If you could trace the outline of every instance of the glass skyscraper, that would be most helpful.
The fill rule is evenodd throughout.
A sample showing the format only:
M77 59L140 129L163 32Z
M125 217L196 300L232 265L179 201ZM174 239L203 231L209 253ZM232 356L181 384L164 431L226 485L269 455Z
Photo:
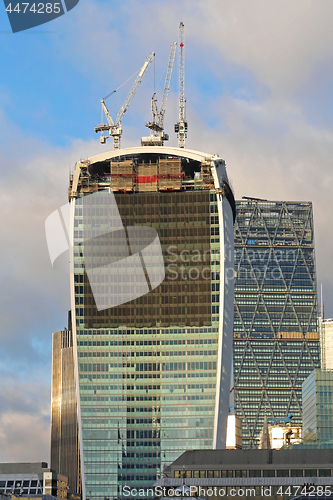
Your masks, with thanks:
M307 202L272 202L250 199L236 202L235 243L235 274L234 347L234 389L237 414L242 418L243 448L258 448L258 435L262 429L265 412L268 419L286 417L289 413L293 414L293 424L302 426L302 383L320 362L320 351L317 321L317 301L312 204Z
M81 476L83 496L90 499L118 498L124 495L124 488L149 488L161 474L165 465L173 461L187 449L225 448L226 421L228 413L232 348L234 267L233 224L236 215L234 197L229 185L224 161L218 157L183 149L149 146L105 153L76 164L69 191L72 214L70 226L74 239L71 280L71 325L77 402ZM118 296L112 288L110 276L104 272L110 258L110 248L119 250L120 241L128 245L131 262L135 260L144 272L144 287L134 278L132 288L137 294L133 300L119 300L129 283L118 283ZM132 240L144 228L157 232L163 255L164 279L158 286L152 282L147 254L138 239ZM124 229L116 243L94 245L94 234L112 234L109 197L113 195ZM94 287L89 280L89 271L86 257L93 247L95 251L89 263L96 269ZM85 217L85 207L90 198L90 218ZM99 305L114 300L115 306L106 308ZM53 439L53 446L58 447L62 439ZM90 230L93 243L86 242ZM118 267L113 258L112 266Z
M51 417L51 461L52 467L55 471L64 470L68 479L68 487L72 492L81 493L81 486L78 431L77 404L74 370L73 343L71 330L66 330L53 333L52 360L52 394Z
M333 402L333 371L316 369L309 376L303 383L302 391L303 401L303 416L304 420L303 433L303 438L306 442L303 446L310 446L312 441L313 446L332 448L333 444L333 416L332 412Z

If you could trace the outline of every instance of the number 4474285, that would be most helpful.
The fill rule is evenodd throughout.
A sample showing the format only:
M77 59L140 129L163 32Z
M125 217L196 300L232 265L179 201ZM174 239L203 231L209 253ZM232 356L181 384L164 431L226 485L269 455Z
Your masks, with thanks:
M40 13L53 13L57 14L61 11L60 7L60 3L53 3L55 4L49 3L37 3L39 4L33 3L34 4L26 3L17 3L13 9L10 2L5 10L10 13L14 12L18 13L22 12L23 14L27 12Z

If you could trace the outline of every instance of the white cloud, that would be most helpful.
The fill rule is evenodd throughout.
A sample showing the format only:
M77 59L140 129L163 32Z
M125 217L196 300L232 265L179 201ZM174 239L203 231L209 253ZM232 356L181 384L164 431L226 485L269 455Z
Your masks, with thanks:
M152 4L143 21L147 30L149 25L159 24L162 38L181 21L185 21L186 46L190 51L189 44L193 44L200 53L205 55L205 63L209 63L214 71L218 72L224 59L252 72L259 82L268 86L275 95L288 95L293 92L309 77L314 66L320 61L331 62L333 53L333 33L331 27L331 19L333 12L333 4L328 0L317 2L313 0L280 0L273 2L262 0L253 0L249 2L238 0L231 2L216 0L185 0L179 8L176 0L172 0L165 4L156 3Z
M0 462L18 462L45 461L49 463L50 431L50 389L47 383L41 383L34 379L29 383L21 381L19 382L12 379L3 379L1 384L0 397L1 401L0 408Z

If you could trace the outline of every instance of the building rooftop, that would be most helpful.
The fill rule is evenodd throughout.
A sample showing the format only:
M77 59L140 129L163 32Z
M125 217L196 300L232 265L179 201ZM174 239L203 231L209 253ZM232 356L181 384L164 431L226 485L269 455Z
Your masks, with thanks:
M241 466L239 465L258 468L258 464L274 467L276 465L288 467L298 464L304 464L309 465L313 464L320 465L333 463L333 449L299 449L277 450L253 449L251 450L195 450L187 451L171 464L170 469L184 468L191 469L196 467L207 468L207 466L214 468L220 468L222 464L230 469Z
M45 462L25 462L21 463L0 463L0 474L9 474L36 473L45 472L45 469L48 469L48 464Z

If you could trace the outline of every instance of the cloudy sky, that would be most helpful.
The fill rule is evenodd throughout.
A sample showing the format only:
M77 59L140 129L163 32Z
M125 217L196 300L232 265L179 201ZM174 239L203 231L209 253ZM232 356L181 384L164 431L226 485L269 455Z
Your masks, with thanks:
M101 146L93 128L101 121L99 99L119 86L141 66L149 53L154 51L156 56L123 121L122 147L139 145L141 136L147 134L144 124L150 117L150 98L165 66L171 43L177 41L179 21L185 24L186 81L185 86L189 131L186 146L209 153L216 153L225 159L236 197L251 196L275 200L313 201L314 212L318 284L323 284L326 316L333 317L333 232L331 226L333 203L333 32L332 28L333 4L331 0L274 0L232 0L80 0L79 4L66 15L37 28L12 35L4 6L0 4L0 129L0 193L2 218L0 238L0 461L49 461L51 350L52 333L66 326L69 303L68 277L57 273L50 266L44 234L44 221L51 212L67 202L68 176L76 161L112 147L111 143ZM172 126L177 120L178 65L176 61L165 122L171 145L178 145ZM131 81L108 100L110 114L116 115L131 85Z

